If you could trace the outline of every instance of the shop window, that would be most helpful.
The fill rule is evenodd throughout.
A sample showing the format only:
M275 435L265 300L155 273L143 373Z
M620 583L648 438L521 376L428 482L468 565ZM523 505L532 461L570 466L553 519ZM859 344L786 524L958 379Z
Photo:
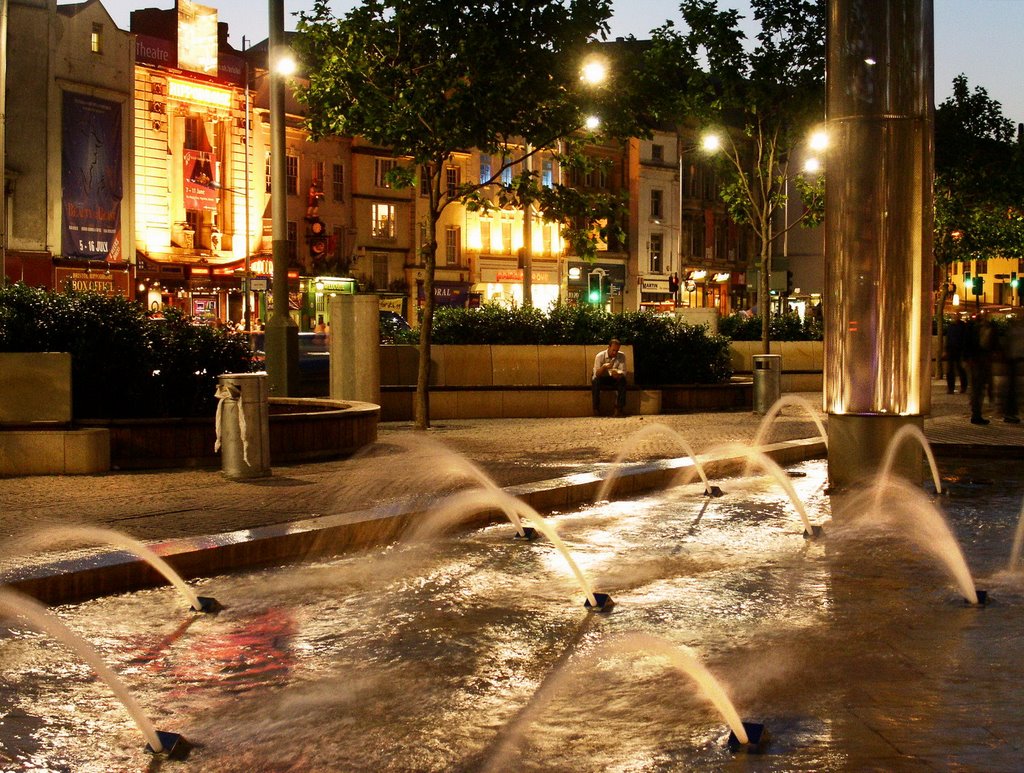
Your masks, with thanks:
M392 185L387 176L398 164L394 159L380 158L375 158L375 185L379 188L390 189Z
M90 49L93 54L103 54L103 25L98 23L93 23L92 26L90 38Z
M333 200L339 202L344 201L344 168L342 164L332 164L332 196Z
M395 206L390 204L375 203L371 205L372 211L372 237L379 239L394 239L396 234L395 211Z
M287 195L298 195L299 160L297 156L286 155L286 191Z
M447 265L457 265L460 261L460 251L461 245L460 232L460 228L456 226L447 226L445 234L445 256Z
M663 234L654 233L650 235L649 248L649 260L651 273L663 273Z

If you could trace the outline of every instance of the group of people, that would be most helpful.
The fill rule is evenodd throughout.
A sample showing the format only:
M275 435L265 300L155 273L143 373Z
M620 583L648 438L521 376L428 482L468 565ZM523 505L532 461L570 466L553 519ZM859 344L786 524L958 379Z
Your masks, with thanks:
M1020 423L1017 379L1021 369L1021 361L1024 357L1024 319L1017 317L1008 318L1004 329L998 330L990 316L978 315L966 320L958 317L947 329L945 343L947 392L953 394L959 378L961 394L969 391L971 424L986 425L991 421L982 415L985 397L995 406L996 398L993 371L993 363L1000 363L1005 377L1003 388L998 396L1004 421L1008 423Z

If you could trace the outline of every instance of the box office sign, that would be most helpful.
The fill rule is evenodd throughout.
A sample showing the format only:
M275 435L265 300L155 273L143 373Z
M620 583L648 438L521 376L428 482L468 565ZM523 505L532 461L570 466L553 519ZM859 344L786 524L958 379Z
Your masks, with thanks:
M95 292L110 296L119 295L129 296L129 277L127 271L119 270L107 272L102 270L78 268L54 267L54 287L60 291Z
M63 93L62 141L62 252L64 256L116 261L121 259L120 212L122 195L122 109L119 103L68 91Z

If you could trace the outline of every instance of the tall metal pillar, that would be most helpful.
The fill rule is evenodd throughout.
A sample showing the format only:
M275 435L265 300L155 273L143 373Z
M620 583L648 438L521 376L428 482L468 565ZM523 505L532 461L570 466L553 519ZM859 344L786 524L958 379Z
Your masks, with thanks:
M903 424L921 425L930 405L930 308L932 247L933 105L933 0L830 0L827 53L827 123L829 141L826 195L825 296L825 409L829 416L829 475L832 485L842 487L875 473L888 440ZM899 472L921 480L921 452L909 443L896 463Z
M269 0L269 38L268 62L270 74L271 187L272 243L272 293L273 311L266 324L265 345L269 392L273 396L295 396L298 391L298 327L289 315L288 284L289 244L287 238L287 214L284 74L280 73L279 60L287 51L284 33L284 0Z

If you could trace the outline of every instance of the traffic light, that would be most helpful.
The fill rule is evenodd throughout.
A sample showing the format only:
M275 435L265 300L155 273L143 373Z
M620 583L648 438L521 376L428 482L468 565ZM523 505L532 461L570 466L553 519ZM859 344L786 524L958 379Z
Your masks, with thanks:
M786 270L786 294L791 295L794 290L794 278L792 270Z
M1019 288L1019 279L1017 275L1017 272L1013 271L1010 276L1010 286L1015 290Z
M314 216L307 219L308 226L306 236L307 243L310 256L314 259L320 259L324 257L327 250L328 237L327 236L325 223L318 217Z
M977 296L980 296L984 294L984 276L978 276L974 278L972 285L972 293Z
M592 273L588 275L588 290L587 299L589 303L596 305L603 305L604 298L603 275L596 273Z

